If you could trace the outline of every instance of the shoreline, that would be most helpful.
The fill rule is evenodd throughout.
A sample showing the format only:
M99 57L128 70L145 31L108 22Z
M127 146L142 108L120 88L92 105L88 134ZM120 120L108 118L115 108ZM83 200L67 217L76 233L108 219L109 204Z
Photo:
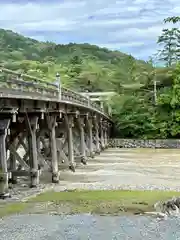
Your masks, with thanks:
M58 192L51 189L30 196L28 198L17 201L9 201L0 202L0 217L3 218L3 217L18 214L42 214L44 213L54 215L71 215L84 213L87 214L110 215L132 215L142 214L142 215L146 212L150 212L154 211L153 205L157 202L166 200L170 198L180 196L180 192L174 191L169 191L147 190L144 191L140 190L89 190L83 189L69 190Z

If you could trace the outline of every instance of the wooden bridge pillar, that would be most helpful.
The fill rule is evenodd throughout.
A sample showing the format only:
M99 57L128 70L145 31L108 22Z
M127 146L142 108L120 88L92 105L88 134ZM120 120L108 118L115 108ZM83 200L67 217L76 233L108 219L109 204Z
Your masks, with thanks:
M93 126L92 122L92 118L88 118L87 116L87 121L88 135L89 139L88 146L91 159L92 158L94 158L93 143L93 135L92 130Z
M39 173L38 166L37 149L37 145L36 136L38 121L38 116L28 116L28 114L27 113L25 118L28 134L28 142L29 156L30 174L30 187L34 188L35 186L36 188L39 183Z
M50 133L50 140L51 156L51 161L52 177L52 181L53 183L57 183L59 182L59 178L58 161L57 151L56 138L56 120L57 116L53 115L51 116L47 116L47 120L48 126Z
M39 129L37 133L37 145L38 163L38 167L41 174L43 170L49 171L53 168L51 168L51 164L49 164L48 158L51 153L50 146L49 141L50 143L50 131L48 127L47 121L46 117L45 119L43 118L44 119L39 119Z
M11 176L10 181L12 184L16 184L17 182L17 175L16 177L14 173L16 170L16 156L15 156L13 151L11 150L10 149L9 167L10 173L11 171ZM12 139L12 145L13 149L16 149L14 150L18 149L18 145L19 141L17 136L14 140L13 137L13 130L11 130L10 137L10 142Z
M104 143L106 149L108 147L107 134L107 130L105 128L104 133L104 141L105 145Z
M104 138L104 131L103 126L104 128L102 118L100 122L101 134L101 149L104 150L105 149Z
M0 197L3 197L7 192L8 194L8 177L7 160L7 154L6 143L7 129L9 128L10 120L11 119L2 119L4 120L0 120Z
M84 120L84 116L82 117L78 117L78 119L77 119L80 132L80 147L81 161L84 165L85 163L86 165L87 161L86 153L85 140L84 126L85 126Z
M73 137L73 131L72 129L74 125L74 117L71 115L69 115L65 114L64 117L67 130L67 134L68 148L68 153L69 165L69 169L73 171L74 173L75 171L75 167L74 154Z
M104 122L104 145L106 149L108 146L108 134L107 130L108 132L107 122Z
M94 118L95 133L95 137L96 147L96 153L99 154L100 154L100 150L99 137L99 126L97 120L97 118Z

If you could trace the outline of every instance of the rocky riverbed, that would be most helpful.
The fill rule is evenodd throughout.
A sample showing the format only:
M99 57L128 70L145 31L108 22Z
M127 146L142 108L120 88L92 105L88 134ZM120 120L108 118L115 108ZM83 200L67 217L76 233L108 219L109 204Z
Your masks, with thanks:
M51 182L51 178L50 174L41 175L41 183L37 189L29 189L27 180L23 181L10 191L12 195L11 201L26 199L30 196L35 195L41 192L49 190L62 191L76 189L81 189L94 190L99 189L103 190L114 189L149 190L169 190L180 191L180 150L164 149L116 149L112 148L105 151L94 159L90 159L87 165L83 165L79 164L75 173L65 170L61 171L60 182L58 185L49 183Z

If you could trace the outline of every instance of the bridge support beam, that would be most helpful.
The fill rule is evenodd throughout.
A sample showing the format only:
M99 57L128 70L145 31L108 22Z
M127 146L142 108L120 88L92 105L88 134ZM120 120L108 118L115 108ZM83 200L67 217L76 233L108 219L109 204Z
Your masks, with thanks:
M88 141L89 154L91 158L94 158L93 143L93 135L92 131L93 127L92 123L92 119L87 117L87 125L88 131L89 143Z
M37 150L37 146L36 135L38 124L38 117L36 116L28 116L28 114L26 114L25 118L27 130L28 132L28 144L29 156L30 174L30 187L33 188L37 187L37 186L39 183L39 174L38 165Z
M59 123L58 126L59 126L57 130L57 133L59 130L59 134L57 140L56 138L57 143L58 157L58 162L59 167L64 168L68 168L69 166L68 152L67 148L68 150L67 144L68 146L67 137L66 127L64 123L63 121L63 123Z
M59 178L58 161L57 151L56 138L56 118L58 118L54 115L52 116L47 116L47 121L49 130L49 134L50 138L49 139L50 143L51 155L51 163L52 177L52 181L53 183L57 183L59 182Z
M2 119L4 120L0 120L0 198L3 198L8 192L8 176L7 159L7 152L6 145L7 129L9 128L10 120L11 119Z
M11 178L9 180L12 184L16 184L17 182L17 176L15 176L14 171L16 171L16 157L13 151L12 150L11 148L10 152L9 165L9 169L11 173ZM10 136L10 141L12 141L12 146L14 150L15 148L16 152L18 148L18 144L19 142L18 138L17 136L14 140L13 137L13 131L11 131Z
M101 135L101 149L104 150L105 149L104 138L104 131L103 126L103 122L101 119L100 123Z
M99 137L99 128L98 123L96 118L94 119L95 133L95 137L96 151L97 154L100 154L100 150Z
M104 122L104 143L105 149L108 148L108 132L107 134L108 130L108 127L107 122Z
M105 145L104 143L106 149L108 146L107 134L107 130L105 128L104 133L104 141Z
M84 117L78 117L78 119L77 120L80 133L80 146L81 162L84 164L88 163L87 162L86 152L85 141L85 137L84 128L85 124L84 121Z
M66 125L67 133L68 149L68 153L69 165L69 169L73 171L74 173L75 171L75 167L74 154L73 137L73 131L72 129L74 125L74 120L72 115L66 115L65 113L64 117Z

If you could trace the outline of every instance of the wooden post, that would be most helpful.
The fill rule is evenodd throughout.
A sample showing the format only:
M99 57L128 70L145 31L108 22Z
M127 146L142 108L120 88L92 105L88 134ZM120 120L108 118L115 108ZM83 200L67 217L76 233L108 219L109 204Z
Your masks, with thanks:
M101 147L103 151L105 149L104 140L104 131L103 126L103 122L102 119L100 123L101 127Z
M29 155L30 175L30 187L34 188L35 186L36 188L39 183L39 174L38 167L37 150L37 146L36 135L37 129L38 117L37 116L33 116L29 117L27 113L25 119L26 120L26 124L28 132L28 137Z
M86 153L85 142L84 127L85 126L84 121L84 117L79 117L78 120L78 124L80 132L80 146L81 158L81 162L84 164L88 163L87 162Z
M65 117L65 121L67 130L67 134L68 148L68 156L69 162L70 166L69 164L69 169L73 171L74 173L75 171L74 153L73 138L73 133L72 129L74 125L74 120L72 115L66 116L68 115L63 116Z
M17 176L15 176L13 172L16 171L16 157L12 150L10 150L10 160L9 158L10 164L10 169L9 169L11 173L11 179L9 180L12 184L16 184L17 182ZM15 149L19 148L18 147L19 140L17 136L13 141L13 148ZM10 137L14 137L12 135L12 132Z
M93 145L93 140L92 125L92 119L88 118L87 119L87 125L88 129L89 141L88 148L89 146L90 156L92 158L94 158Z
M6 197L5 196L8 192L8 177L7 162L7 158L6 143L7 129L9 128L10 120L11 119L2 119L4 120L0 120L0 197L2 198Z
M99 127L97 121L95 123L95 134L96 148L96 153L99 154L100 154L100 150L99 137Z
M59 178L58 161L57 151L56 138L56 120L57 116L53 115L47 117L49 130L50 132L50 142L51 154L51 158L52 174L52 181L53 183L57 183L59 182Z
M105 126L104 133L104 141L105 145L104 143L106 149L108 146L107 132L107 128Z

